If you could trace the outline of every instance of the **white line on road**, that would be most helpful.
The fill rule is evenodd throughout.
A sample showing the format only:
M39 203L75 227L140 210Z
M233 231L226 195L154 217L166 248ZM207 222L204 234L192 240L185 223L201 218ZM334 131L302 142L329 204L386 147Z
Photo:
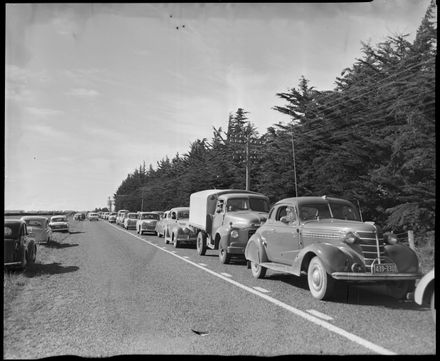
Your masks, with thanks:
M232 275L227 273L219 273L222 275L226 277L232 277Z
M307 312L328 321L335 320L332 317L318 311L311 309L310 310L306 310Z
M268 301L288 311L313 323L341 336L370 350L379 354L390 355L396 355L396 353L371 342L356 335L329 323L319 318L280 301L270 296L222 275L216 272L202 266L177 254L173 254L164 247L160 247L149 241L127 231L110 224L114 228L130 235L154 247L161 249L165 252L186 262L219 278Z
M256 289L255 290L265 293L269 293L270 291L260 287L256 286L252 288Z
M185 256L183 256L183 258L188 259L191 257Z
M198 263L200 266L207 267L207 265L203 263Z

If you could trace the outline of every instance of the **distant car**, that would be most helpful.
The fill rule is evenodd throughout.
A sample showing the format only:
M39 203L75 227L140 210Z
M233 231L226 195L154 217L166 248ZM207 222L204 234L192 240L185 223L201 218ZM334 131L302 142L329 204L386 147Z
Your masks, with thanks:
M168 217L168 221L165 226L165 243L168 244L169 242L173 244L176 249L183 244L196 245L197 239L197 233L195 228L189 226L189 217L190 211L189 207L177 207L170 210Z
M20 219L26 222L28 235L34 238L36 243L48 243L51 241L52 231L49 225L49 220L47 217L39 216L24 216Z
M79 220L79 221L83 220L82 215L81 213L75 213L73 219L75 220Z
M90 212L88 215L89 222L90 221L99 221L99 214L94 212Z
M34 238L30 237L27 230L26 221L19 219L4 219L4 267L9 268L23 268L34 263L36 259L37 249L37 245Z
M136 225L136 229L137 233L142 235L144 233L151 233L156 234L156 225L160 218L159 214L151 212L139 212L137 221Z
M63 215L56 215L51 217L49 225L50 229L51 227L52 232L69 232L69 223L68 225L67 217Z
M136 229L137 217L137 213L131 212L130 212L126 214L126 216L123 221L123 227L128 230L129 229Z
M168 220L168 216L170 211L165 211L160 217L160 218L156 225L156 235L160 237L163 237L165 234L165 226Z
M434 268L423 276L418 283L415 290L414 296L414 300L417 304L422 305L430 305L434 322L436 322L436 318L435 295L435 274Z
M129 213L129 210L128 210L122 209L124 210L120 210L117 212L116 223L116 224L122 227L124 224L124 219L126 214Z
M116 221L117 213L115 212L110 212L107 218L108 222L111 223L115 223Z

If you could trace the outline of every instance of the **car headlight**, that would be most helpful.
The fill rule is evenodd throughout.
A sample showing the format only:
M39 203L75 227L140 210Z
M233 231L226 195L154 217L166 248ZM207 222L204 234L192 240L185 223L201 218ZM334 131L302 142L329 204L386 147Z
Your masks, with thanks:
M393 245L397 243L398 242L397 237L395 234L391 233L386 233L385 235L384 233L384 238L385 242L391 245Z
M354 244L360 241L360 239L356 232L349 232L344 236L343 241L348 244Z
M232 230L230 234L231 237L234 238L238 238L239 236L239 232L236 230Z

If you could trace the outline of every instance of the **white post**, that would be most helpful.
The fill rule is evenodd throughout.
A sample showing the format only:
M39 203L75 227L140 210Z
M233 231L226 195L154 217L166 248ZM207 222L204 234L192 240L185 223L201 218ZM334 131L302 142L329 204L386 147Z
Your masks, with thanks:
M414 235L413 231L411 230L409 230L408 233L408 237L409 247L414 250L415 250Z

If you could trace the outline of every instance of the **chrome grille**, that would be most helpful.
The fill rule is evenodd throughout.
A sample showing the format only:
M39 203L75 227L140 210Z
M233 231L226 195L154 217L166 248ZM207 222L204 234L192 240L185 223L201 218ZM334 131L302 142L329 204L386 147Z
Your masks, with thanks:
M371 271L372 264L374 260L378 258L382 260L385 256L385 250L383 242L383 236L379 233L378 238L379 245L377 244L376 235L374 232L357 232L361 240L360 245L364 258L366 267Z

